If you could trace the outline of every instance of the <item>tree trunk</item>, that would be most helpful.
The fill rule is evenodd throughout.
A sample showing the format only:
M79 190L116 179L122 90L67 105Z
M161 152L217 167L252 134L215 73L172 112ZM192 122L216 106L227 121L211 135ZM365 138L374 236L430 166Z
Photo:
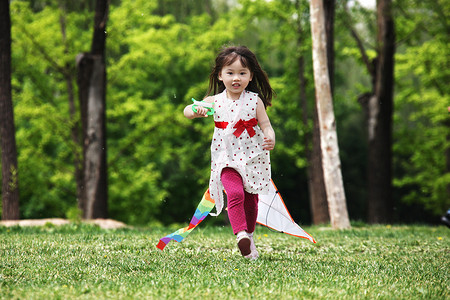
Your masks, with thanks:
M391 223L393 219L392 186L391 187L392 175L392 125L393 103L394 75L395 33L394 24L392 16L392 4L391 0L377 0L377 36L378 56L376 62L374 96L369 101L369 132L368 137L369 141L368 154L368 223Z
M318 116L317 106L314 106L313 115L312 150L309 156L308 168L310 168L311 179L309 187L310 189L310 196L311 208L313 224L325 224L330 222L330 219L328 203L324 178L324 174L322 164L322 154L320 138L320 128Z
M368 172L367 176L368 184L367 215L369 223L389 223L393 222L392 177L392 125L393 103L394 71L395 37L395 30L392 15L392 0L377 0L377 56L374 60L370 61L360 38L353 27L348 24L351 33L356 42L361 54L362 59L372 79L372 92L361 95L357 99L362 105L366 117L368 141ZM347 12L346 3L344 6Z
M93 67L88 53L84 53L82 54L78 54L76 58L77 73L77 77L78 93L80 109L82 140L82 161L80 173L82 177L81 192L80 197L78 201L78 205L79 209L83 212L83 218L86 218L87 196L85 187L86 183L85 177L86 153L87 129L87 119L88 121L87 109L88 97L89 93L90 79Z
M19 195L18 172L17 151L16 147L14 119L11 86L11 27L9 7L9 1L3 0L0 3L0 99L0 127L2 176L2 220L12 220L19 219Z
M310 208L313 224L322 224L329 223L330 219L329 220L328 206L323 175L320 144L320 135L318 121L317 111L314 105L313 114L313 127L311 131L307 131L304 138L305 148L305 155L308 163L307 168L307 174ZM304 42L305 33L302 27L301 20L299 17L297 25L297 44L298 48L301 53L298 59L298 73L300 97L300 101L302 109L302 121L305 128L309 128L308 102L306 91L305 65L304 55L301 50ZM295 3L298 14L301 15L300 6L300 1L298 0Z
M330 223L329 211L326 194L323 169L322 166L322 158L320 140L320 130L317 107L315 105L313 112L313 124L312 147L311 160L310 158L312 178L312 198L313 223L316 224ZM325 0L324 3L325 28L327 52L327 62L330 81L330 87L331 93L333 96L334 84L334 26L335 4L335 0Z
M322 0L310 0L311 25L313 48L313 60L314 76L316 96L316 102L319 120L324 177L329 209L330 218L332 227L336 229L349 228L350 224L348 215L341 171L341 167L334 114L330 84L326 51L326 41L323 2Z
M89 219L96 218L107 218L107 212L106 158L105 105L105 65L103 62L103 57L94 56L88 61L92 62L92 71L89 84L89 89L87 103L87 113L88 117L87 121L85 145L85 166L84 170L85 188L87 202L86 205L85 218Z
M313 114L313 127L311 133L307 132L305 135L305 142L306 148L305 152L308 163L307 170L309 197L312 220L313 224L322 224L329 223L330 219L329 217L327 200L324 181L320 145L320 134L317 111L316 107L314 107ZM298 58L299 71L300 93L300 99L302 106L302 121L306 129L308 126L308 109L306 93L306 80L304 76L304 58L303 55Z
M328 69L330 81L330 85L331 93L333 96L334 86L334 30L335 8L335 4L336 0L324 0L323 4L324 6L325 27L327 55Z
M71 136L73 145L74 165L74 173L76 184L76 195L78 203L83 199L84 184L83 177L84 170L83 165L82 147L80 139L80 133L79 122L77 121L73 87L73 80L72 76L66 76L66 83L68 92L69 106L69 112L71 127Z
M83 217L87 219L100 218L106 218L108 209L107 202L108 195L107 191L106 138L106 70L104 54L106 39L106 25L109 5L109 1L105 0L97 0L96 4L94 24L94 31L91 52L78 55L77 59L79 92L83 137L84 142L83 149L84 162L83 167L84 186L83 197L79 203L79 207L83 212Z

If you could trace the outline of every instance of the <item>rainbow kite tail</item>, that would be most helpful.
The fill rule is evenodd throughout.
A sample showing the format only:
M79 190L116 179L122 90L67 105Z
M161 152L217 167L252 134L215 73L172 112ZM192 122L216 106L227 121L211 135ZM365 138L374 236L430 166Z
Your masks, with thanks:
M209 189L204 193L204 194L202 199L197 207L195 212L188 226L180 229L160 239L156 247L162 250L170 241L175 240L176 242L180 242L201 222L202 222L211 211L214 208L215 204L214 200L210 197Z

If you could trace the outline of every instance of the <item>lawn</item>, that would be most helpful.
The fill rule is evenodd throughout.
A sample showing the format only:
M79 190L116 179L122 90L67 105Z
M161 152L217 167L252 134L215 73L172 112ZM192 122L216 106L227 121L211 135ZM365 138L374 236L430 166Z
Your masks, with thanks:
M317 240L317 244L304 240L258 227L255 235L260 257L257 261L249 261L240 257L229 227L207 227L204 223L181 243L171 242L163 252L155 247L158 239L174 230L174 228L152 228L105 230L92 225L71 224L58 227L48 225L34 228L16 227L0 227L0 299L208 299L450 299L450 231L447 227L413 226L355 226L350 230L336 231L326 227L310 227L304 228Z

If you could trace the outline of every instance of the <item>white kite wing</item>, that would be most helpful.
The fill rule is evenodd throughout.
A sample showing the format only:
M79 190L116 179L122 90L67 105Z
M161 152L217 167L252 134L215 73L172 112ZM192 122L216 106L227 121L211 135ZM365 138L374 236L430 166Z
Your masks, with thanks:
M299 237L305 238L316 244L316 242L313 237L303 230L299 225L295 223L286 207L284 202L273 181L270 182L268 195L259 195L258 213L257 222L262 225L266 226L277 231Z

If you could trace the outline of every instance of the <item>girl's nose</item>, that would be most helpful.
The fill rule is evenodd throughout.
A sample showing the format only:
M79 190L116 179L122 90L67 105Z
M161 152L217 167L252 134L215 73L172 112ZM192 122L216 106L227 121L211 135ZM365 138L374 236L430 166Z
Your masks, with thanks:
M233 80L236 81L240 80L240 78L238 74L236 74L233 76Z

